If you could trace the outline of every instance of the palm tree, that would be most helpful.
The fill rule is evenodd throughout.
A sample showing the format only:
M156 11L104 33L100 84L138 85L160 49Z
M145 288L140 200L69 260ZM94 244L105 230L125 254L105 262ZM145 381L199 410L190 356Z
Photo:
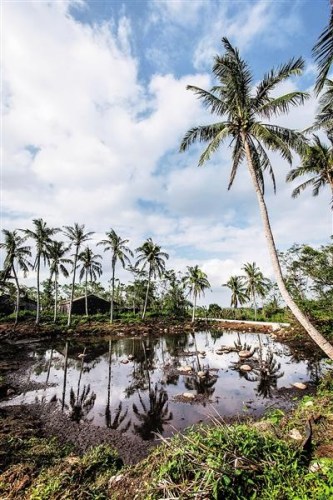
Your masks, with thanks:
M301 177L310 175L311 177L294 189L291 197L296 198L302 191L308 187L312 187L313 196L317 196L320 190L329 184L333 196L333 137L328 136L330 147L323 143L317 135L313 135L313 144L307 146L304 153L301 158L301 165L288 173L286 180L290 182Z
M90 239L94 232L89 232L85 233L85 225L79 225L78 223L74 223L74 226L65 226L65 230L63 232L69 239L71 243L75 249L73 265L73 278L72 282L71 291L70 304L68 314L68 321L67 326L70 326L71 322L72 308L74 296L75 282L77 263L80 248L83 243Z
M270 281L262 275L263 274L257 266L255 262L251 263L246 263L242 268L245 272L244 281L245 279L246 292L252 301L254 309L255 315L255 321L257 318L257 304L256 300L257 296L263 298L267 293L270 287Z
M112 228L107 234L106 232L107 238L96 244L105 246L104 251L111 251L111 268L112 272L111 279L111 286L110 309L110 323L113 323L114 301L115 279L115 269L117 261L119 260L124 268L126 263L130 264L130 260L127 255L128 254L133 257L134 255L130 248L125 245L130 241L126 239L123 240Z
M57 316L58 290L58 280L61 273L66 279L69 275L68 271L65 266L66 264L70 264L72 263L71 259L65 258L65 254L68 252L69 248L64 246L64 242L54 241L49 246L50 272L50 279L51 281L54 275L54 290L55 294L54 301L54 322L56 322Z
M11 231L4 229L2 231L5 237L5 241L0 244L0 248L5 250L6 254L4 261L4 267L2 281L5 282L13 277L16 285L16 292L15 325L17 324L20 305L20 288L17 273L15 266L24 272L24 276L26 275L30 266L28 259L31 255L30 246L23 245L28 237L22 237L18 234L17 230Z
M330 19L328 25L320 35L317 42L313 48L313 54L317 63L318 69L318 74L315 89L317 96L324 86L331 66L333 61L333 5L331 1L331 8Z
M193 299L192 317L192 321L194 323L197 298L202 294L204 294L205 289L210 288L210 284L205 273L197 266L187 266L187 271L184 276L183 279L184 286L189 289L189 294L192 295Z
M245 288L244 282L244 278L241 276L231 276L225 284L221 285L227 287L231 290L231 299L230 306L237 310L239 304L242 305L247 302L249 298Z
M79 278L81 282L84 277L85 281L85 313L88 317L88 277L90 282L97 280L97 277L100 277L102 273L102 264L97 260L102 258L102 256L98 254L94 254L91 249L87 246L78 256L78 261L81 262L81 268Z
M188 89L194 92L212 112L218 115L219 121L211 125L198 126L188 131L182 141L180 150L185 151L197 140L209 143L199 160L199 165L203 165L224 141L227 137L231 137L233 146L233 163L228 187L231 187L241 163L246 160L248 169L257 198L273 268L281 294L289 308L311 337L329 357L333 359L333 347L313 326L291 298L285 285L272 232L264 195L264 171L270 174L275 189L274 173L266 149L275 151L281 154L283 158L291 162L292 158L290 148L302 150L302 134L284 127L262 122L262 118L271 118L272 116L288 112L289 108L303 103L307 95L297 91L276 97L271 97L270 93L280 83L292 76L300 74L304 65L302 59L292 60L276 69L271 70L253 91L253 77L248 65L240 56L238 50L233 48L227 39L223 37L222 41L226 53L216 57L213 72L220 84L207 91L195 86L189 86Z
M38 325L40 321L40 272L41 260L43 260L44 264L49 263L49 247L52 241L51 237L60 230L57 228L48 228L47 223L41 219L33 219L34 230L26 229L22 229L25 235L35 241L36 253L35 262L34 260L33 268L36 272L37 284L37 302L36 325Z
M169 255L166 253L161 251L161 247L153 242L151 238L148 238L143 244L135 250L138 255L136 266L137 268L142 262L143 264L141 270L142 271L148 266L148 278L143 312L142 319L144 319L146 312L151 278L161 277L165 269L165 259L169 259Z

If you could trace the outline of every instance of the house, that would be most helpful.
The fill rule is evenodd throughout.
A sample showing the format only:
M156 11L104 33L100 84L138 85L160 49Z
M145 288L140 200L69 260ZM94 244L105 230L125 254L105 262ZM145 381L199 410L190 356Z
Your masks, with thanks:
M15 311L16 299L7 294L0 295L0 313L8 315ZM26 310L37 311L37 303L35 300L31 299L26 296L20 298L20 310Z
M88 294L87 298L88 302L88 310L89 314L106 313L110 313L110 302L94 294ZM72 310L72 314L83 315L86 313L85 307L85 296L81 296L73 300ZM59 307L59 311L63 313L68 314L70 306L70 300L67 300L60 303ZM115 302L115 308L118 306Z

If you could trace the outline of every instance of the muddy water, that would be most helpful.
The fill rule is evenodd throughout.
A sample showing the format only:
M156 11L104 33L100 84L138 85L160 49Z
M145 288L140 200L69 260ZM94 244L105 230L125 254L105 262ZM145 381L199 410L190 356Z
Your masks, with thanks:
M23 383L28 387L27 382L38 384L38 389L28 391L1 403L7 405L53 401L76 422L89 422L93 425L103 426L138 435L145 440L154 439L156 432L168 437L176 430L181 430L200 421L205 421L212 416L233 417L239 415L260 415L268 408L283 405L282 387L288 388L295 382L315 383L323 370L319 361L306 359L298 353L292 353L289 348L272 340L267 334L243 334L208 331L153 338L132 338L86 342L65 342L46 345L27 345L34 361L23 375ZM241 361L238 352L245 349L254 354L248 359ZM246 373L239 367L247 363L252 369ZM191 400L184 397L184 393L188 393Z

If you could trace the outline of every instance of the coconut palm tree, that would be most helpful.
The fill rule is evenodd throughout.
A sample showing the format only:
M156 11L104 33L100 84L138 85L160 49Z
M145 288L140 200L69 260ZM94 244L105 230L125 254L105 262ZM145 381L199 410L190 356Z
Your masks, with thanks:
M54 291L55 295L54 300L54 321L55 323L57 318L58 296L58 283L60 274L67 278L69 276L69 272L65 266L67 264L72 264L71 259L65 257L66 253L69 251L69 247L65 247L64 242L54 241L49 245L50 272L50 281L54 276Z
M15 326L17 324L20 305L20 287L16 268L23 271L25 277L31 265L27 258L31 256L31 247L24 244L27 238L28 237L23 237L18 234L17 230L11 231L4 229L2 231L5 237L5 241L0 244L0 249L3 249L6 253L4 260L4 268L2 277L2 281L5 282L11 278L15 279L16 291Z
M255 321L257 318L257 297L264 298L268 292L270 288L270 281L262 275L263 274L257 266L255 262L251 263L246 263L242 268L245 273L244 280L245 282L246 292L251 300L254 308L255 316Z
M97 277L100 277L102 273L102 265L99 261L99 259L102 259L102 256L98 254L94 254L91 249L87 246L78 256L78 260L81 264L81 267L79 277L79 279L81 282L84 277L85 281L85 313L87 317L88 315L88 278L90 282L97 280Z
M245 286L244 281L244 276L231 276L226 283L222 285L230 289L231 293L231 299L230 306L237 310L239 304L242 305L246 303L249 299Z
M146 312L149 293L150 282L152 278L161 277L161 276L165 270L165 259L169 259L169 255L166 253L161 251L161 247L153 242L152 238L148 238L143 244L142 246L138 247L135 251L138 255L136 266L137 267L142 263L141 271L145 270L146 266L148 269L148 275L146 293L143 311L142 316L144 320Z
M184 286L189 289L189 293L193 298L192 319L194 323L197 298L202 294L204 295L204 291L209 288L210 288L210 284L205 273L197 266L187 266L187 272L184 274L183 279Z
M131 249L125 245L130 241L126 239L123 240L112 228L110 231L106 233L107 239L100 241L97 245L105 245L104 251L111 251L111 286L110 309L110 323L114 322L113 321L114 303L115 279L115 270L118 259L124 269L126 263L130 264L130 260L128 256L129 254L132 258L134 255Z
M73 264L73 276L71 290L70 304L68 312L68 321L67 326L70 326L71 322L72 308L74 296L75 283L77 264L78 257L80 249L83 243L90 239L94 232L89 232L85 233L85 225L79 225L78 223L74 223L74 226L65 226L63 232L69 239L71 246L74 246L75 250Z
M305 181L293 190L292 197L296 198L302 191L308 187L312 187L313 196L317 196L322 188L329 184L333 195L333 137L329 136L330 147L323 143L317 135L313 135L313 144L307 146L304 153L301 158L301 165L289 172L286 178L287 183L304 176L312 176Z
M315 89L317 96L324 86L331 66L333 61L333 4L331 1L331 6L330 19L328 24L320 35L317 42L313 48L313 54L318 67L318 74Z
M47 223L41 219L33 219L34 230L26 229L22 229L23 233L28 237L34 240L35 244L36 252L35 262L34 260L33 268L36 272L37 286L37 302L36 325L38 325L40 321L40 273L41 261L43 260L44 265L49 262L49 247L52 241L51 237L60 230L57 228L48 228Z
M237 49L233 48L227 39L222 38L225 54L215 57L213 72L218 81L218 85L207 91L195 86L188 86L189 90L193 91L213 113L218 115L218 121L210 125L197 126L188 131L182 141L179 151L185 151L196 141L209 143L199 160L199 165L203 165L226 139L230 136L233 147L232 156L233 160L228 189L231 188L239 167L245 160L257 198L273 268L281 294L289 308L311 337L329 357L333 359L333 347L315 328L301 311L288 293L283 278L264 197L264 173L268 172L272 179L275 190L274 172L266 150L270 150L280 153L288 162L292 162L290 147L302 152L303 138L301 134L290 129L261 121L265 118L269 119L276 115L286 113L292 107L303 103L307 95L297 91L280 96L272 97L271 92L279 84L291 76L300 74L304 66L303 59L292 60L276 69L271 70L257 86L253 87L253 76L247 63L241 58Z

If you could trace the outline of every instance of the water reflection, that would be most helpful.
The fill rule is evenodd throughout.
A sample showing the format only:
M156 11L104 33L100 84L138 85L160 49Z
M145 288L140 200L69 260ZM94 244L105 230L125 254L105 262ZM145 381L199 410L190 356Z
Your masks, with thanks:
M246 400L252 400L252 413L259 416L279 395L278 390L300 380L317 382L322 372L322 362L317 358L306 359L285 346L273 341L268 335L251 333L217 332L206 331L167 335L160 337L125 338L90 342L74 341L32 348L34 362L26 373L26 378L31 382L38 382L41 388L14 397L7 403L14 404L53 400L76 422L89 422L93 424L136 434L145 439L153 439L156 434L171 435L173 427L180 430L201 420L205 420L213 411L210 405L223 417L241 414ZM178 397L187 392L195 396L195 401L190 403ZM244 364L250 365L250 371L244 371ZM247 358L243 359L244 351Z
M173 415L171 411L169 411L168 404L168 394L164 388L156 382L154 388L150 388L149 393L148 404L144 400L141 393L139 393L140 408L133 402L133 412L140 423L134 423L134 427L135 433L145 440L150 440L154 438L157 433L163 434L164 426L173 419Z

